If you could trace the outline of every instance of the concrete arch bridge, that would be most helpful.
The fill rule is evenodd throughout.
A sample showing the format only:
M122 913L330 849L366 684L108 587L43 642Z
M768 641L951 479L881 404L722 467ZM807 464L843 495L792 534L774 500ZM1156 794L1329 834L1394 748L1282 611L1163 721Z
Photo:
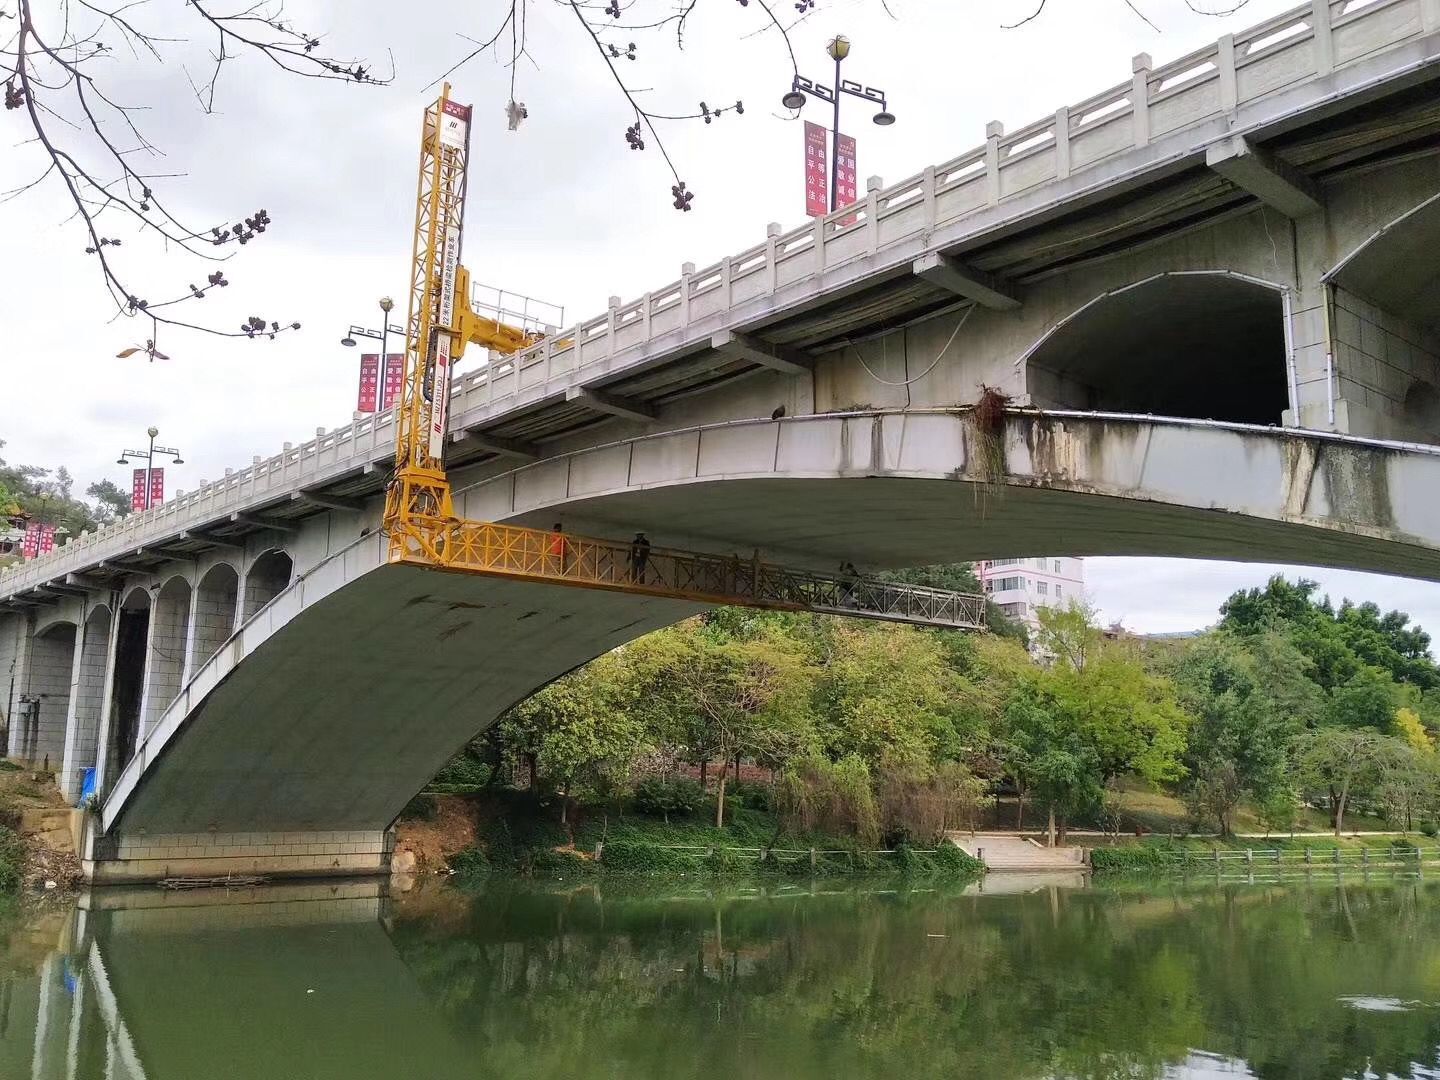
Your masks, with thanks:
M787 231L773 224L751 246L625 299L511 357L492 357L452 383L448 459L464 516L622 539L641 528L659 545L831 570L843 559L867 568L1045 553L1174 555L1327 564L1439 579L1436 468L1440 420L1440 154L1440 0L1314 0L1164 64L1138 55L1123 82L1012 131L991 123L983 142L892 185L872 177L862 202ZM382 412L284 449L0 575L0 710L23 757L60 763L63 790L76 799L80 770L94 763L103 780L87 863L98 877L139 877L211 869L341 873L385 866L388 822L451 752L510 703L598 652L698 609L673 595L630 595L382 566L376 530L394 444L394 416ZM975 433L969 411L988 385L1018 405L1000 432Z
M1417 494L1440 482L1440 448L1175 420L1020 410L1006 417L1003 433L982 437L969 411L881 412L722 424L630 440L555 458L478 482L460 493L465 515L524 524L561 516L579 531L624 535L633 529L719 553L748 544L824 567L849 558L870 566L903 566L1030 549L1038 537L1082 554L1157 554L1240 559L1284 559L1440 578L1440 505ZM376 870L386 865L386 831L403 805L461 744L515 702L571 668L627 640L703 609L691 601L384 565L378 538L368 537L342 546L288 585L205 660L173 698L148 716L138 745L118 773L95 819L90 864L99 879L131 879L200 872L324 873ZM162 617L168 583L153 602Z

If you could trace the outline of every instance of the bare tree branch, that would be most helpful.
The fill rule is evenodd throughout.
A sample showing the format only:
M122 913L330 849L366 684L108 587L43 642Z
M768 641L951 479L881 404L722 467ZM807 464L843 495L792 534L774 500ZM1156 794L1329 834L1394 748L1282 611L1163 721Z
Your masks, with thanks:
M671 191L674 206L681 211L690 209L694 194L680 177L678 168L664 141L658 123L697 120L710 125L726 113L744 114L744 104L740 100L717 107L702 100L694 110L670 111L647 107L647 91L630 85L622 75L620 62L637 60L641 46L627 36L674 30L676 48L684 50L690 17L699 9L701 0L660 0L670 8L653 15L643 14L658 7L649 0L605 0L603 5L592 0L553 0L568 9L603 62L611 80L633 115L634 122L625 129L626 144L633 150L643 150L653 141L674 180ZM537 0L509 0L505 13L495 31L482 39L460 35L475 46L429 85L434 86L486 52L496 50L505 34L509 34L510 99L506 107L513 129L528 115L524 104L517 100L518 60L529 57L526 29L528 9ZM790 29L813 11L817 0L791 0L800 17L788 26L778 18L770 0L728 0L738 8L747 8L752 2L764 12L769 25L741 36L751 37L764 32L777 32L784 41L793 73L798 70L789 37ZM626 39L610 40L616 30L628 32ZM711 7L717 6L721 0L711 0Z
M104 36L119 36L133 59L165 64L167 48L184 40L143 29L132 14L145 0L128 0L109 7L98 0L73 0L74 11L90 16L72 23L72 0L17 0L14 13L0 6L0 20L15 19L17 28L0 53L5 110L21 112L32 134L19 145L39 145L49 160L37 178L0 195L4 203L57 178L74 210L65 221L81 220L89 241L84 253L94 257L103 283L116 307L115 316L148 318L151 333L146 350L153 360L159 326L181 327L223 337L272 337L300 325L251 315L232 331L175 316L169 310L231 284L216 264L230 257L214 249L245 245L265 233L272 221L264 209L207 227L189 226L171 211L152 186L182 174L144 170L135 163L137 156L164 157L136 123L143 108L115 101L98 80L104 71L93 66L115 56ZM211 111L222 66L246 52L259 53L285 72L301 77L371 84L387 83L361 61L336 59L321 48L321 38L299 31L283 19L283 9L261 2L232 14L217 14L210 0L185 0L203 27L217 36L214 66L204 92L190 80L205 112ZM129 224L141 239L154 235L164 246L204 259L213 265L169 298L153 302L128 284L116 257L126 238L114 234L109 215Z

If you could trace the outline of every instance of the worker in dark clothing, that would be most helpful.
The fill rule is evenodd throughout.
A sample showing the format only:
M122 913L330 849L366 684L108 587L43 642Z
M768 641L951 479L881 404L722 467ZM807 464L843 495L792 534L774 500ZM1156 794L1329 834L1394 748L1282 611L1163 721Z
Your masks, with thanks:
M853 562L847 561L840 565L840 576L842 580L841 589L841 602L843 606L851 606L854 602L856 589L859 582L860 575Z
M629 558L632 583L643 584L651 548L650 542L643 532L638 532L635 537L630 547Z

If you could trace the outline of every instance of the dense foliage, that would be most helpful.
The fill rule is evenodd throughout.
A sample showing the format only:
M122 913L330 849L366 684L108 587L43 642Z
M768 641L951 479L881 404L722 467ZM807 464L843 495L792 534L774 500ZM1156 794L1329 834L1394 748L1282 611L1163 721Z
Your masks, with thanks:
M0 895L15 892L21 884L26 854L23 841L19 834L7 826L0 826Z
M29 520L55 525L59 536L77 536L84 531L108 524L130 512L130 495L108 479L92 484L86 490L92 501L88 503L74 496L72 475L62 466L54 470L31 465L11 465L0 458L0 533L14 521L17 525ZM0 564L8 559L0 548ZM0 449L4 448L4 440L0 438Z
M569 825L580 802L605 815L628 808L667 820L707 812L718 829L729 822L742 763L750 771L739 805L764 803L784 829L847 836L858 844L929 843L946 831L974 826L997 795L1014 802L1017 823L1029 807L1061 834L1072 821L1120 829L1122 798L1137 784L1181 797L1194 830L1234 831L1238 814L1279 831L1292 826L1307 804L1325 808L1337 833L1356 809L1384 817L1402 829L1433 828L1440 815L1440 756L1433 751L1440 724L1440 670L1429 655L1429 637L1403 613L1317 597L1314 582L1276 579L1228 598L1215 629L1188 639L1155 641L1101 632L1085 608L1043 611L1033 656L1013 633L969 635L815 616L722 609L649 635L592 662L518 705L438 778L437 787L474 788L503 777L556 796L561 825ZM964 587L974 580L954 568L937 567L907 575L929 583Z

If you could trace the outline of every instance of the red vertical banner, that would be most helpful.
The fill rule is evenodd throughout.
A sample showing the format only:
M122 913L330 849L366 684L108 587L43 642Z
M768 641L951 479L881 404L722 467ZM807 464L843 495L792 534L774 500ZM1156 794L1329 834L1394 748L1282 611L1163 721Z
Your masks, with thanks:
M134 469L132 476L132 511L138 512L145 509L146 501L146 469Z
M838 163L836 179L837 198L836 209L848 206L858 201L858 191L856 157L856 143L853 137L841 134L838 141ZM840 225L849 225L854 223L856 219L853 215L841 220Z
M22 541L22 554L24 558L35 558L39 553L39 549L41 530L40 524L36 522L30 522L26 527Z
M164 468L155 468L150 471L149 495L151 507L159 506L164 500Z
M38 526L38 540L37 544L38 554L43 555L48 554L54 550L54 545L56 526L52 524Z
M392 409L401 396L404 377L404 367L405 353L389 354L386 359L381 408L385 410Z
M357 402L357 410L364 413L372 413L376 411L379 382L379 354L361 354L360 363Z
M827 129L806 120L804 127L805 159L805 194L807 215L813 217L825 215L828 211Z

